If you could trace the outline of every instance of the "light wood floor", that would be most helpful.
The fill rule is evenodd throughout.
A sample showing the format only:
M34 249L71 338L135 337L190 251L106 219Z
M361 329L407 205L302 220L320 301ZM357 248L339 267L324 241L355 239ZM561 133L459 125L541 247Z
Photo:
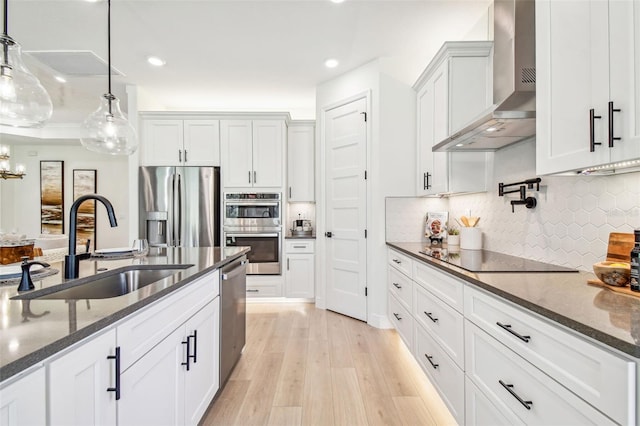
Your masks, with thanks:
M249 303L247 307L247 343L243 354L224 389L202 421L202 425L433 425L456 424L434 389L395 331L375 329L362 322L328 311L318 309L312 304L263 304Z

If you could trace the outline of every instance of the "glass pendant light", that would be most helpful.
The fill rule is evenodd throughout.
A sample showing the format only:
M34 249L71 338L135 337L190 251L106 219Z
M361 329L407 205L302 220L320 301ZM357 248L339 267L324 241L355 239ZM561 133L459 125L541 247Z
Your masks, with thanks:
M99 108L88 116L83 123L84 132L81 142L84 147L91 151L105 154L120 155L129 155L135 152L138 146L136 132L132 126L121 111L118 98L111 94L111 0L108 1L108 93L101 96Z
M8 35L8 0L4 0L3 4L4 12L3 33L0 37L0 45L2 49L0 56L0 124L15 127L42 127L50 119L53 109L51 100L47 92L36 77L30 72L22 61L20 45Z

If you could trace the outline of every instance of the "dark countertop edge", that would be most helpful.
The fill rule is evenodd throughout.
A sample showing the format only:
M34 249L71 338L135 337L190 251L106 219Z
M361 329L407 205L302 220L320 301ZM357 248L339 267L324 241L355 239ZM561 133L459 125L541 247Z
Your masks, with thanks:
M550 320L577 332L582 335L597 341L604 345L608 346L636 358L640 358L640 346L625 341L611 335L595 329L577 321L518 297L494 287L489 284L465 275L460 268L431 259L427 256L420 255L410 250L405 249L392 242L386 242L387 246L410 256L415 259L429 264L429 265L455 276L469 283L479 287L502 298L510 301L521 307L536 313Z
M316 234L304 236L296 236L288 234L286 236L285 234L285 239L316 239Z
M0 383L15 376L36 364L43 361L82 340L104 329L120 320L179 289L185 286L210 272L219 268L246 254L251 249L247 249L226 258L216 263L193 274L179 282L169 287L163 289L131 305L76 331L72 334L62 338L35 351L4 366L0 367Z

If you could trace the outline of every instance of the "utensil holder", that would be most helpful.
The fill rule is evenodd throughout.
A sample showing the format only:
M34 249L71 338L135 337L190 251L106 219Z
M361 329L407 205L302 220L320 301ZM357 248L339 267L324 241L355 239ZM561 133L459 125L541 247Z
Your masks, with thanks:
M475 227L464 227L460 229L460 248L466 250L482 250L482 229Z

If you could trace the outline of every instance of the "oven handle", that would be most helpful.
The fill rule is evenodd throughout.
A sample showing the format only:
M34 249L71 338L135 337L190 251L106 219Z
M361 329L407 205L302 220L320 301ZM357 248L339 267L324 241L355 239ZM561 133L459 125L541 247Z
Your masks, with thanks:
M258 232L254 233L241 233L243 234L235 233L231 233L227 232L225 237L279 237L279 233L262 233Z
M259 207L264 206L280 206L281 202L257 202L253 201L247 202L241 202L235 201L231 202L227 201L226 204L228 206L247 206L247 205L251 206L251 205Z

